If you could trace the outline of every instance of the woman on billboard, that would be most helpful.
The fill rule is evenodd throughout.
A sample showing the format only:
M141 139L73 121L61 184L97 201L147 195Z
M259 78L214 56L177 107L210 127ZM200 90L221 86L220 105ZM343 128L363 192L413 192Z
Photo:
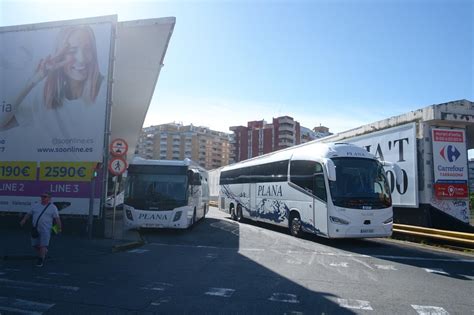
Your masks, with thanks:
M110 24L103 24L92 24L70 25L59 28L43 28L15 35L18 41L12 41L17 50L27 50L27 57L23 65L18 67L16 72L12 71L12 67L8 68L12 81L2 83L5 92L11 94L11 99L5 93L5 101L10 104L10 111L0 112L0 138L5 140L4 156L23 156L41 161L101 161L104 141L107 115L107 88L106 81L102 73L108 73L110 50ZM8 57L13 60L15 57L12 52ZM17 138L25 139L18 143Z
M99 92L103 77L99 70L95 37L92 29L88 26L70 26L62 29L58 35L54 54L47 56L41 60L37 66L34 74L23 88L16 99L11 106L12 110L10 115L5 115L0 121L0 127L7 129L13 127L18 124L17 120L22 120L17 115L22 113L21 105L23 101L34 88L44 81L42 91L42 104L45 109L58 109L64 106L67 106L78 101L84 105L89 105L94 103ZM33 115L38 113L34 113L39 109L33 109Z

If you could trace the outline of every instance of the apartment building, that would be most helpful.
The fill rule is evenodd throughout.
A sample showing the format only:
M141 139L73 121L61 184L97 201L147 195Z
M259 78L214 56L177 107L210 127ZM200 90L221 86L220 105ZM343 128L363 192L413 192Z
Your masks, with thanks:
M224 166L229 164L229 134L222 132L211 130L206 127L201 127L190 125L185 126L178 123L170 123L143 128L136 149L137 155L149 159L180 160L188 158L198 163L208 170Z
M266 123L265 120L249 121L246 126L233 126L228 129L232 132L230 143L230 163L237 162L285 148L326 136L331 134L328 128L320 126L315 128L317 131L304 127L300 126L300 123L289 116L282 116L272 119L272 123Z

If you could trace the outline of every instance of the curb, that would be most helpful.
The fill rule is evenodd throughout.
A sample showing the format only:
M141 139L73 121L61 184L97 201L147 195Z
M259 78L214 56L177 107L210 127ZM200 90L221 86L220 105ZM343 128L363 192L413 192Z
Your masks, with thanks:
M140 233L138 231L138 235L140 239L139 241L134 241L122 244L112 246L112 252L118 252L125 251L136 248L140 247L146 244L146 242Z
M112 248L112 252L119 252L124 251L143 246L145 243L146 242L142 240L140 241L136 241L122 244L118 245L114 245Z

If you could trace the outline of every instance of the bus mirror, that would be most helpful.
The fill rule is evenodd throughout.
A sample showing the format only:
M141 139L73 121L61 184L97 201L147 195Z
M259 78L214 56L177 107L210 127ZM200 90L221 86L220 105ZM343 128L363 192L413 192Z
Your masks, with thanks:
M392 169L395 174L396 181L397 185L402 185L403 173L401 169L398 164L391 162L385 161L381 161L381 162L384 167L388 167Z
M193 176L193 181L194 185L199 185L197 186L201 185L201 178L199 173L194 173Z
M336 181L336 167L334 163L331 159L325 159L324 164L328 178L331 181Z
M190 185L196 186L197 185L201 185L201 181L199 172L194 172L193 170L189 170L187 174L188 176L188 180Z

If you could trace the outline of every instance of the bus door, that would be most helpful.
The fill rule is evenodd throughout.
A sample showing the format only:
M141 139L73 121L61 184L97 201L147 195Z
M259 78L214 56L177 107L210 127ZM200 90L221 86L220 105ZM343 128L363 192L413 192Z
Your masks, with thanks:
M324 174L321 169L321 173L315 173L313 176L313 195L316 196L313 200L314 222L314 227L316 230L317 234L321 233L327 236L328 232L328 218L327 199L327 195Z
M299 192L295 192L295 198L294 206L300 210L300 214L303 224L308 224L307 229L314 229L317 234L321 233L326 234L327 232L327 195L325 185L325 178L321 164L315 161L305 160L292 160L290 166L290 182L298 187Z

